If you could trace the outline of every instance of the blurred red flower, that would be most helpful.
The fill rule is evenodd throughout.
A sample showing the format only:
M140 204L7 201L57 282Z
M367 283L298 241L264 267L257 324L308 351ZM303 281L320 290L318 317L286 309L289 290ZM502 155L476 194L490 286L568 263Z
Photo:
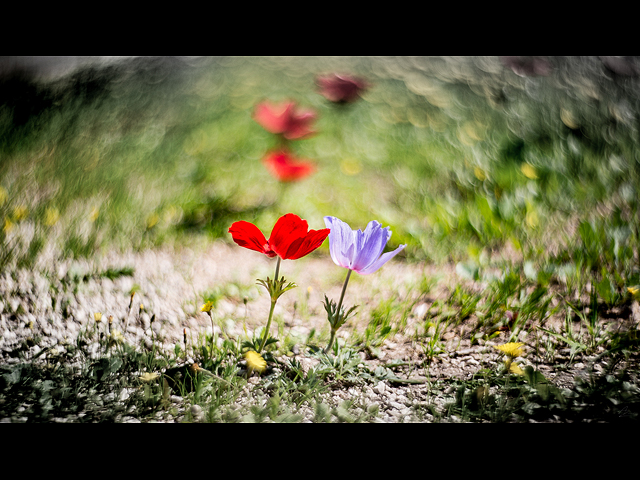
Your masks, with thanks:
M233 223L229 230L235 243L242 247L263 253L269 257L278 256L282 259L298 259L308 254L320 246L330 233L330 229L308 230L307 222L294 214L290 213L279 218L274 227L268 241L260 230L254 225L245 221L240 221Z
M363 91L369 88L369 84L364 80L350 75L342 74L331 74L317 77L316 82L320 89L320 93L330 101L337 103L348 103L357 100Z
M315 172L315 167L310 161L302 160L296 158L286 150L272 151L263 158L263 162L271 174L281 182L288 182L300 180L310 175Z
M518 75L524 77L547 76L551 73L552 68L551 64L547 58L538 56L500 56L499 58L503 65L509 68Z
M253 116L254 120L270 133L283 135L283 137L289 140L299 139L309 137L317 132L311 127L317 116L313 110L307 109L301 109L293 102L287 102L276 104L267 101L263 101L256 106Z

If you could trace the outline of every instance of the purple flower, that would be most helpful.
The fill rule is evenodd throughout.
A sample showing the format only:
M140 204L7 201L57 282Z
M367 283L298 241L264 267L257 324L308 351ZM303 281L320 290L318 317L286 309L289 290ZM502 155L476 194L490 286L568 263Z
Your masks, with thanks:
M383 228L376 220L369 222L364 232L360 230L352 230L348 224L333 216L325 216L324 220L326 225L330 230L329 237L331 258L337 265L357 272L362 275L372 274L407 246L402 244L393 252L382 253L391 235L390 227Z

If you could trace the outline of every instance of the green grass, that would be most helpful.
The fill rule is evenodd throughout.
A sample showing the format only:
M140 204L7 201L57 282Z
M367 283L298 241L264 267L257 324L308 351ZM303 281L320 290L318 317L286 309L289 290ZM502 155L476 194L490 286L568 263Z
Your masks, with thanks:
M181 390L192 404L201 405L205 421L301 421L300 406L314 408L316 421L371 421L377 413L357 403L328 407L323 399L333 383L362 385L401 374L402 365L377 371L360 362L359 352L371 357L395 334L410 336L423 351L425 368L448 350L445 334L452 332L474 345L500 338L527 343L535 359L559 363L557 349L569 348L568 366L584 355L608 359L612 371L563 389L552 388L532 370L522 377L502 374L494 367L475 372L470 380L453 379L431 387L436 391L453 389L456 393L444 409L431 405L415 413L432 420L515 421L560 417L570 419L603 410L605 421L637 417L638 394L635 373L620 368L637 359L637 326L631 314L634 287L640 286L638 192L640 185L635 81L590 74L559 61L551 77L520 78L494 61L471 56L454 59L389 58L272 58L228 57L197 60L171 68L161 60L132 60L128 68L84 69L68 79L45 84L0 80L3 101L0 105L0 268L9 275L21 269L37 269L51 244L59 258L91 258L112 250L138 250L219 237L229 242L227 230L232 221L248 220L267 232L279 216L291 211L308 220L312 229L323 227L322 216L332 214L361 229L373 218L392 228L391 249L404 242L409 246L393 261L455 264L461 280L444 300L428 298L437 281L425 277L405 296L394 296L375 305L356 331L326 356L318 352L328 332L312 332L302 344L308 355L317 355L318 365L305 373L299 364L276 360L302 341L289 337L283 322L269 356L270 372L255 385L242 376L242 342L256 342L253 338L223 340L220 346L203 337L187 348L193 359L215 376L198 378L189 391ZM188 355L183 344L170 355L132 345L111 345L87 332L59 353L61 363L36 362L2 366L1 414L19 412L30 421L42 421L68 413L85 412L77 421L109 421L128 415L147 420L163 415L194 417L171 404L161 380L140 382L139 372L173 369ZM259 160L277 141L250 118L254 105L262 99L292 99L317 111L319 135L291 143L295 153L317 163L317 173L301 182L284 185L271 178ZM343 68L371 79L373 86L357 103L340 107L329 103L315 91L314 75ZM203 294L204 301L251 302L258 287L233 283ZM86 280L132 276L130 267L65 276L63 287L73 292ZM429 302L429 309L411 333L406 323L419 300ZM128 396L123 410L114 411L95 399L122 396ZM97 341L105 354L95 360L86 348ZM296 313L309 316L307 301L300 296ZM19 317L22 313L3 299L5 314ZM568 89L563 82L582 85L581 89ZM547 324L551 318L561 318L560 326Z

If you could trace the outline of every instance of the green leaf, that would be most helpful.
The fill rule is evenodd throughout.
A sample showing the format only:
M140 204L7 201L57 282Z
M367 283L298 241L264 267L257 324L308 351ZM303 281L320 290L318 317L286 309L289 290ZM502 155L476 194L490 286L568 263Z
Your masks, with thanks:
M525 378L530 385L535 386L539 384L549 383L548 381L540 371L534 370L534 368L530 366L526 366L524 370L525 374Z
M13 368L12 368L10 372L8 373L3 374L3 377L5 381L8 385L17 384L20 380L22 371L22 367L23 366L19 365Z

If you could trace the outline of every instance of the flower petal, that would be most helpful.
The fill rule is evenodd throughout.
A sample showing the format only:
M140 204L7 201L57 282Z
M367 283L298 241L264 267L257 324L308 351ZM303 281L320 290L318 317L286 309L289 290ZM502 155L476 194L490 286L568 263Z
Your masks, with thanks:
M287 119L288 122L286 130L283 134L284 137L291 140L307 138L317 133L312 127L311 124L316 120L316 114L311 111L303 111L305 112L291 113Z
M359 232L359 241L358 250L352 264L352 269L358 272L365 269L379 258L382 253L391 235L389 226L383 229L380 223L376 221L370 221L364 232Z
M245 221L239 221L233 223L229 229L233 239L239 246L260 252L266 254L271 257L275 256L275 253L271 252L266 239L260 230L254 225Z
M277 134L282 133L287 129L287 118L289 115L289 111L293 108L293 104L287 103L280 105L274 105L266 101L258 104L255 108L253 118L258 123L266 130L271 133Z
M307 255L312 251L318 248L324 241L330 233L330 229L315 230L310 230L306 236L292 243L287 251L285 259L297 259Z
M279 218L273 229L268 242L271 249L279 255L283 259L288 259L287 254L291 245L297 240L302 239L307 235L308 227L306 220L303 220L295 214L289 213Z
M263 158L263 163L272 175L282 182L288 182L302 179L315 172L315 167L312 163L305 160L299 160L292 156L288 151L273 151Z
M359 274L363 275L367 275L373 273L383 266L387 262L405 248L407 244L404 244L399 246L396 250L382 254L378 259L361 270L356 270Z
M253 119L269 132L275 134L281 134L287 139L292 140L305 138L317 132L312 129L312 125L316 118L316 113L311 110L300 110L296 104L290 101L277 104L273 104L267 101L257 104L253 114Z
M332 259L336 265L346 268L351 268L351 261L354 250L354 233L349 225L335 217L331 216L324 216L325 225L330 229L329 239L330 243L330 252Z
M331 102L342 103L353 102L359 97L360 93L368 88L368 83L361 79L350 75L333 73L335 74L317 77L316 82L320 89L320 93Z

